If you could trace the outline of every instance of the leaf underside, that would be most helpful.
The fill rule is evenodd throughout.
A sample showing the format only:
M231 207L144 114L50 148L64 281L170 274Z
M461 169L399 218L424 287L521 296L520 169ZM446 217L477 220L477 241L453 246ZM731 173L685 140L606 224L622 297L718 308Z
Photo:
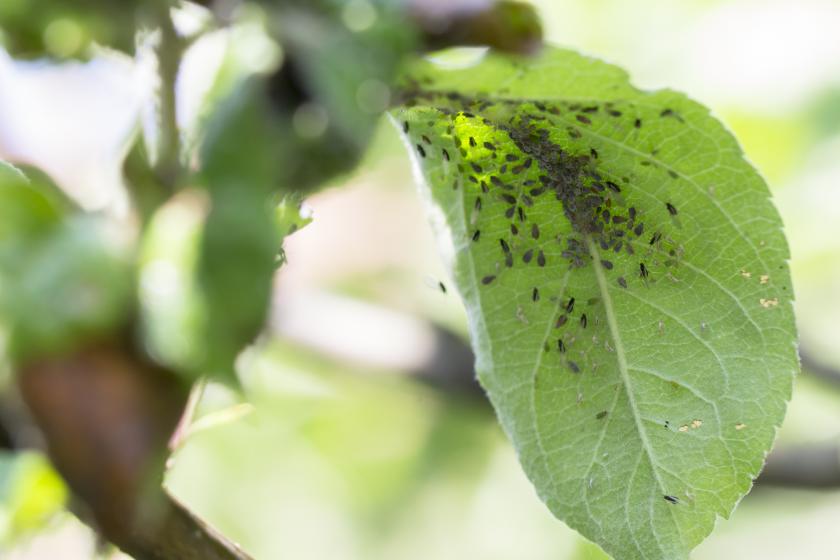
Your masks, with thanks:
M548 48L536 59L518 60L490 54L471 68L451 69L420 60L407 73L401 94L403 106L391 113L411 149L445 256L450 257L454 280L467 309L478 375L541 498L556 516L618 558L682 559L712 531L717 516L727 517L757 476L782 420L798 366L786 242L764 181L744 159L735 139L700 105L673 91L642 92L631 86L623 70L566 50Z

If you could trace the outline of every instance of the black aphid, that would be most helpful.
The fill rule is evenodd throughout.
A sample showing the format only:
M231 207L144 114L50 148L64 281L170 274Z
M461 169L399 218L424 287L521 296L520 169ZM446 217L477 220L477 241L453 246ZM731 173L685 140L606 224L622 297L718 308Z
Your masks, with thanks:
M494 275L489 275L482 278L482 284L487 285L491 283L497 277Z
M611 261L607 260L601 260L601 263L604 268L608 270L610 270L613 268L613 264Z
M666 202L666 207L668 211L672 216L677 216L678 212L675 206L669 202Z
M426 153L423 147L419 144L416 145L417 150L421 157L425 158L426 157Z
M641 236L644 230L644 225L643 223L639 223L633 230L636 236Z
M518 228L517 227L514 223L511 223L510 226L511 235L518 236L519 232Z
M532 223L531 234L534 240L539 239L540 235L540 231L538 226L535 222L533 225Z
M515 206L510 206L505 212L505 217L509 219L512 218L515 212L516 208Z
M447 293L447 289L445 285L442 281L439 281L438 284L440 289L442 293L446 294Z
M517 160L518 158L516 155L512 154L506 154L505 156L505 160L508 162L512 162Z
M425 135L421 135L422 140L426 143L429 144L431 144L431 140Z
M569 318L565 315L561 315L557 320L555 324L555 328L559 328L565 325L568 319Z
M623 288L627 288L627 284L626 281L623 276L617 279L617 283Z
M482 169L479 165L473 162L470 163L470 164L473 170L477 173L482 173L483 170Z
M477 197L474 204L474 209L478 211L480 211L482 207L482 201L481 197Z
M494 151L496 150L496 148L492 143L488 142L485 141L483 144L484 147L489 150Z
M470 147L476 147L476 145L477 145L475 140L474 137L469 137L469 143Z
M653 245L657 243L661 238L661 233L659 232L655 232L651 238L649 245Z
M502 186L503 184L501 180L500 180L498 176L493 175L493 176L490 177L490 181L495 185L498 186Z
M675 505L679 503L679 499L675 496L671 495L664 495L663 498L668 502Z
M511 253L510 249L509 244L503 239L499 239L499 242L502 249L505 254Z
M523 262L528 263L532 260L533 254L533 249L528 249L523 255Z
M405 133L408 133L410 129L410 126L408 121L404 121L403 124L403 129Z
M611 181L606 181L606 185L612 190L617 193L621 192L621 190L619 186L615 183Z
M598 159L599 156L597 151L595 148L591 148L590 151L590 155L591 155L593 159Z
M649 271L644 263L640 263L639 267L640 269L640 277L646 280L649 276Z
M540 297L538 288L534 286L532 293L532 301L535 302L539 301Z
M472 241L475 242L479 241L481 233L481 231L477 229L472 236Z
M544 254L542 250L540 250L537 257L537 263L540 267L544 267L546 263L546 259Z
M557 342L558 346L558 350L562 353L563 353L567 350L566 349L565 345L562 339L558 339Z
M502 193L501 197L505 202L509 204L514 205L516 204L517 200L513 195L506 193Z
M628 211L628 215L630 220L633 221L635 220L637 213L636 208L634 207L630 207Z
M616 110L610 110L609 109L608 114L613 117L618 117L622 116L622 113L620 111Z
M580 319L580 323L582 328L586 328L588 323L587 317L585 313L581 315Z
M642 122L640 118L636 118L634 122L634 127L638 129L641 128L642 124Z
M523 209L521 208L523 207L517 207L517 210L518 216L521 222L524 223L527 219Z
M577 114L575 119L584 124L591 124L591 120L586 116L581 114Z
M571 297L567 303L565 307L567 313L572 313L574 309L575 302L575 298Z
M567 362L568 366L573 373L579 373L580 369L576 362L570 360Z
M450 156L447 150L446 149L442 149L442 154L444 158L446 161L450 161Z
M605 410L596 414L596 419L600 420L606 417L608 413L609 412Z

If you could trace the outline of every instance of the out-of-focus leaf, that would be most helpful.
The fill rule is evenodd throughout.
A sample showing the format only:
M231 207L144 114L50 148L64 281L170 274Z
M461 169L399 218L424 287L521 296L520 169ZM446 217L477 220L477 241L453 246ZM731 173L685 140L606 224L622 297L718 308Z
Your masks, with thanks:
M84 338L104 331L116 325L125 318L130 306L131 277L128 250L102 218L72 213L73 209L56 189L41 175L34 173L31 180L11 168L5 166L0 169L0 317L8 334L8 353L17 360L36 355L64 350Z
M155 2L143 2L139 0L72 0L3 0L0 4L0 44L15 56L28 58L46 56L61 58L79 58L88 55L92 44L96 43L128 52L133 51L136 22L140 12Z
M42 455L30 452L17 453L4 452L0 454L0 543L7 545L16 539L38 530L63 509L67 496L67 490L62 480Z
M765 183L743 157L735 139L700 105L673 91L644 92L634 89L622 70L564 49L546 49L540 58L525 60L491 55L469 69L452 70L421 61L411 70L404 99L409 108L394 112L425 180L424 188L468 313L478 375L540 496L556 515L617 558L682 559L711 532L718 516L727 517L758 474L784 415L797 363L787 244Z
M16 253L15 258L4 262L0 300L0 315L10 328L11 355L17 360L64 351L87 338L103 334L123 323L130 313L133 287L130 252L125 244L118 241L118 233L103 220L90 216L79 215L66 219L47 236Z

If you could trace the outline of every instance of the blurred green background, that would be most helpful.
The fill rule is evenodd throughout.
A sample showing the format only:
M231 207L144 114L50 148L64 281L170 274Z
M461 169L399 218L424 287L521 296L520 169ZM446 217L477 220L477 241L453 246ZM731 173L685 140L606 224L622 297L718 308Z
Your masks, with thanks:
M453 292L443 293L437 282L448 283L397 135L384 121L362 167L354 175L307 200L315 220L285 242L288 263L277 277L271 335L243 355L240 364L244 396L212 384L206 389L192 433L173 458L167 484L171 491L258 559L403 560L497 559L564 560L604 558L601 552L550 516L523 475L487 404L465 393L440 391L408 374L428 366L436 345L434 324L467 337L463 310ZM840 367L840 40L840 2L828 0L636 0L537 0L549 39L626 67L639 87L680 89L704 103L735 132L748 156L767 178L785 223L791 248L798 321L803 348L822 363ZM118 187L120 142L138 111L142 116L146 66L109 53L95 63L56 67L14 64L0 52L0 157L31 161L48 170L91 208L124 205ZM808 491L759 486L692 556L697 559L840 558L840 491ZM37 455L0 460L0 557L18 560L57 558L71 560L113 555L97 549L93 535L68 514L52 512L64 497L62 487ZM800 378L777 447L840 442L840 390L805 372ZM183 123L196 117L190 102L206 86L226 37L216 34L200 41L188 55L181 83ZM257 37L243 47L258 55L267 49Z

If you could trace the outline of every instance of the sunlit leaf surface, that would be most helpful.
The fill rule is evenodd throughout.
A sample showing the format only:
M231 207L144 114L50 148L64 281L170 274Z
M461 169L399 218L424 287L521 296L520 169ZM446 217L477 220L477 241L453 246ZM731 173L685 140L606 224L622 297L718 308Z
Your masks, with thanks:
M761 176L744 160L735 139L700 105L673 91L642 92L633 88L622 70L566 50L547 49L538 59L521 60L490 56L470 68L446 68L423 60L410 69L402 94L403 108L393 112L421 173L432 216L468 313L478 375L539 494L554 514L617 558L683 559L712 530L717 516L728 516L758 473L783 418L797 364L787 249L779 218Z

